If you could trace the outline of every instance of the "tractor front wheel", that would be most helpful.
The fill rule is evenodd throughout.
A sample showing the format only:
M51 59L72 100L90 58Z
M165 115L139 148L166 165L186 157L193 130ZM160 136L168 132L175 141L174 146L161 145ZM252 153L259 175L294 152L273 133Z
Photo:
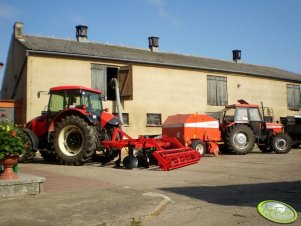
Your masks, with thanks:
M253 148L255 144L255 137L253 132L249 126L241 124L237 124L236 126L230 127L226 133L225 139L225 143L227 147L231 152L239 155L243 155L249 153Z
M206 151L206 147L205 143L199 140L194 140L191 144L191 148L199 152L202 158L205 155Z
M289 152L291 150L292 146L292 141L289 135L285 134L277 134L277 135L273 137L272 142L272 149L276 152L274 153L281 154L285 154Z
M64 118L58 123L55 130L54 145L57 158L61 163L68 165L81 165L90 159L94 152L96 147L96 136L93 127L88 125L88 123L83 119L78 116L71 115Z

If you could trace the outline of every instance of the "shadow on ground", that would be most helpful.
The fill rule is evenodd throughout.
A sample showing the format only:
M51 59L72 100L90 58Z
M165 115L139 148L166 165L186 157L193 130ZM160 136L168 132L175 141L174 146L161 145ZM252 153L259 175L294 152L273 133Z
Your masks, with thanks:
M182 195L197 199L207 201L205 202L226 206L249 206L253 207L258 205L261 201L268 200L275 200L283 202L288 204L292 206L296 211L301 212L301 181L296 181L294 182L283 182L251 184L226 185L222 186L207 186L187 187L165 188L161 188L160 190L171 192Z

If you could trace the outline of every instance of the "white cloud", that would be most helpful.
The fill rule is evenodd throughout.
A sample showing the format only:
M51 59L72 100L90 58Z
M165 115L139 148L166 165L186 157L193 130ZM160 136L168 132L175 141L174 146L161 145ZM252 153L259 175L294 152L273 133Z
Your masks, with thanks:
M178 26L180 23L178 19L173 15L169 13L167 9L166 2L165 0L148 0L148 2L154 6L158 10L158 14L159 16L167 19L170 20L173 25Z
M20 16L22 14L21 10L18 9L14 7L9 5L5 5L1 4L0 7L0 19L10 20L15 19L15 18Z
M163 17L168 17L170 16L166 9L165 3L164 0L148 0L150 3L151 4L155 6L158 10L158 14Z

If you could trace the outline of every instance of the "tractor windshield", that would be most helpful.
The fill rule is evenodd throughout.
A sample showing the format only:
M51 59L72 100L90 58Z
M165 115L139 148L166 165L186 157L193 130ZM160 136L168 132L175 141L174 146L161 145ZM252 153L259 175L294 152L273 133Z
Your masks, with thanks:
M102 105L101 96L100 94L87 91L82 91L82 105L85 105L87 109L87 111L91 113L96 115L100 115L100 114L102 110Z
M48 106L49 108L49 112L55 113L64 110L68 108L81 108L85 106L88 112L93 113L91 114L99 115L102 110L102 106L101 97L99 93L96 93L84 90L58 90L60 91L55 91L51 92Z
M255 121L259 122L263 120L262 119L259 111L258 108L252 108L236 107L238 108L233 108L227 109L224 113L224 121L232 122L235 121Z

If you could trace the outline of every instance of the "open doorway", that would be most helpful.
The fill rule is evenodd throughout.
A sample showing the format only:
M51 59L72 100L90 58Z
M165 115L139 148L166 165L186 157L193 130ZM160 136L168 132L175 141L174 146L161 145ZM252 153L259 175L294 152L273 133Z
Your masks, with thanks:
M111 81L113 78L117 78L118 72L118 68L108 67L107 68L107 99L110 100L114 101L116 100L116 96L115 91L112 85Z

